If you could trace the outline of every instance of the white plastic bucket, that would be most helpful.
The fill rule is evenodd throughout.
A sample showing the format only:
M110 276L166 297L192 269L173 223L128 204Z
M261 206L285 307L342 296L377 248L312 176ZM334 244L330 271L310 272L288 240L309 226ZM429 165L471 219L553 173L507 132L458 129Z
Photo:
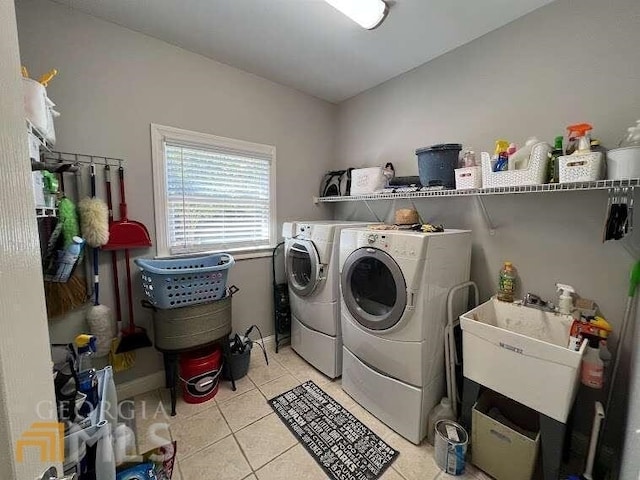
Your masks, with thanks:
M436 465L443 471L448 474L457 476L465 473L465 460L468 443L468 435L464 428L456 422L444 419L435 423L435 439L434 444Z
M640 178L640 146L633 146L614 149L607 152L607 177L614 180L621 179L631 179Z

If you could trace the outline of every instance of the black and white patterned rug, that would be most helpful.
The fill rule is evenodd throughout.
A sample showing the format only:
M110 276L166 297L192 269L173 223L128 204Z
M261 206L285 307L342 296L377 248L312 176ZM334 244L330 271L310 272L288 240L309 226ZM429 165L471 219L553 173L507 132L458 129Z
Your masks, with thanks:
M309 381L270 400L270 404L276 413L330 477L339 480L377 480L397 457L398 453L313 382Z

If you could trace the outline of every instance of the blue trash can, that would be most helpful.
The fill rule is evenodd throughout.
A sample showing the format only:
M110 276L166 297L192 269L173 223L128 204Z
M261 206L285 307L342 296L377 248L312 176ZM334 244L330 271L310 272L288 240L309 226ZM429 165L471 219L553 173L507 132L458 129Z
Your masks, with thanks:
M458 167L459 156L462 148L462 144L438 144L416 150L416 154L418 158L418 167L421 184L426 187L441 186L445 188L455 188L455 174L454 170Z

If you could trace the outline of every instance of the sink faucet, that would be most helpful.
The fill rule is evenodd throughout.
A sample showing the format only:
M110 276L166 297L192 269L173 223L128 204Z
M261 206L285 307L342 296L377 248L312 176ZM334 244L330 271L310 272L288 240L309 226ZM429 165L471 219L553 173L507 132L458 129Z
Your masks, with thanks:
M555 307L553 303L542 300L537 294L527 293L523 301L523 305L527 307L535 308L543 311L547 311L551 312L555 311Z

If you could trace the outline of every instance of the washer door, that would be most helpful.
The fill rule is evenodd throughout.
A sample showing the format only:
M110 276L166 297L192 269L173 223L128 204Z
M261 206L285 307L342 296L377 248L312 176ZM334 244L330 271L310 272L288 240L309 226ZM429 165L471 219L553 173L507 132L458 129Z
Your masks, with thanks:
M294 240L287 251L286 262L286 269L289 286L297 295L304 297L309 295L315 290L321 279L321 267L319 257L316 249L313 243L307 240Z
M405 310L407 302L406 285L404 277L399 267L392 257L382 250L366 247L355 250L345 261L341 278L342 293L347 308L355 320L364 327L373 330L383 330L391 328L399 322Z

